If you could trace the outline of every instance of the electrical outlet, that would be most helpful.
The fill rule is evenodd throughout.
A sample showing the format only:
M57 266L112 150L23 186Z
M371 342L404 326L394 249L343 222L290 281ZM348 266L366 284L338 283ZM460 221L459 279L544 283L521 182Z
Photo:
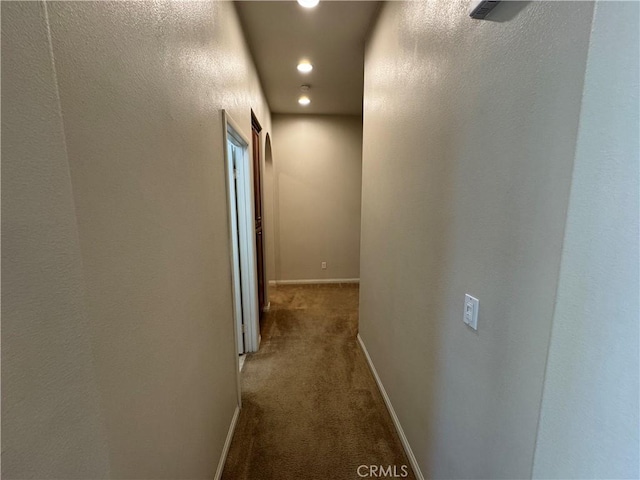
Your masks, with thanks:
M464 311L463 318L463 322L473 329L477 331L478 314L479 306L479 300L467 294L465 296Z
M321 264L321 268L324 270L328 269L327 268L327 262L322 262Z

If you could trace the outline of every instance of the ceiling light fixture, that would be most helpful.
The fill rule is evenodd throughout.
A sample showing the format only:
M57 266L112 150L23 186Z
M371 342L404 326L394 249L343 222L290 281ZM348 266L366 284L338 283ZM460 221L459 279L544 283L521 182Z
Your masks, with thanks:
M313 66L309 61L305 60L302 61L301 60L297 66L297 70L302 73L308 73L312 71L313 70Z
M312 8L318 5L319 1L320 0L297 0L299 5L300 5L305 8Z
M301 106L305 106L310 105L311 101L307 94L310 90L310 85L306 84L304 84L300 86L300 90L302 94L299 98L298 102Z

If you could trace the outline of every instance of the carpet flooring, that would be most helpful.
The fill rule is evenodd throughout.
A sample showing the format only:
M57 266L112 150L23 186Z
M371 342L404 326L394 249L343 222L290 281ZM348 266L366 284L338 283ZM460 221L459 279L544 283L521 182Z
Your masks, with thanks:
M414 478L389 414L357 341L358 309L358 285L329 285L279 286L272 289L270 310L263 321L260 351L248 356L242 374L242 407L223 473L222 480L328 480L357 479L374 471L369 466L388 468L395 466L395 477L382 475L375 478Z

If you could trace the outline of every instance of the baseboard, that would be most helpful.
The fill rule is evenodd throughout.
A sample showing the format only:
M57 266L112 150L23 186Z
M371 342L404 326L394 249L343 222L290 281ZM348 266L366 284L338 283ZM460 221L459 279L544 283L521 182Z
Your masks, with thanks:
M220 480L222 475L228 453L234 433L236 425L239 415L240 411L240 407L236 405L236 407L227 435L223 448L215 475L214 480Z
M360 282L360 278L344 278L342 279L313 279L291 280L287 280L269 281L269 285L273 286L282 285L294 285L317 284L339 284L344 283L355 284Z
M424 478L411 447L402 427L393 407L375 367L366 347L359 333L357 336L358 342L365 356L370 369L374 377L380 392L383 398L387 408L391 416L397 432L415 475L418 480L424 480Z

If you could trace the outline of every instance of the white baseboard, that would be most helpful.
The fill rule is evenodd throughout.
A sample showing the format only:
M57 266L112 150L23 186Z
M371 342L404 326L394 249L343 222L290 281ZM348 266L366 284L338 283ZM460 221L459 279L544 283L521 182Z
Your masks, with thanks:
M402 427L393 407L380 378L376 370L372 360L359 333L357 336L358 342L367 360L370 369L376 381L378 387L388 410L391 416L397 432L415 475L418 480L425 480L411 447Z
M214 480L220 480L222 475L228 453L233 436L240 411L240 407L236 406L227 435L223 448L215 475Z
M282 285L294 285L317 284L337 284L346 283L353 284L361 282L359 278L344 278L342 279L313 279L291 280L287 280L269 281L269 285L273 286Z

